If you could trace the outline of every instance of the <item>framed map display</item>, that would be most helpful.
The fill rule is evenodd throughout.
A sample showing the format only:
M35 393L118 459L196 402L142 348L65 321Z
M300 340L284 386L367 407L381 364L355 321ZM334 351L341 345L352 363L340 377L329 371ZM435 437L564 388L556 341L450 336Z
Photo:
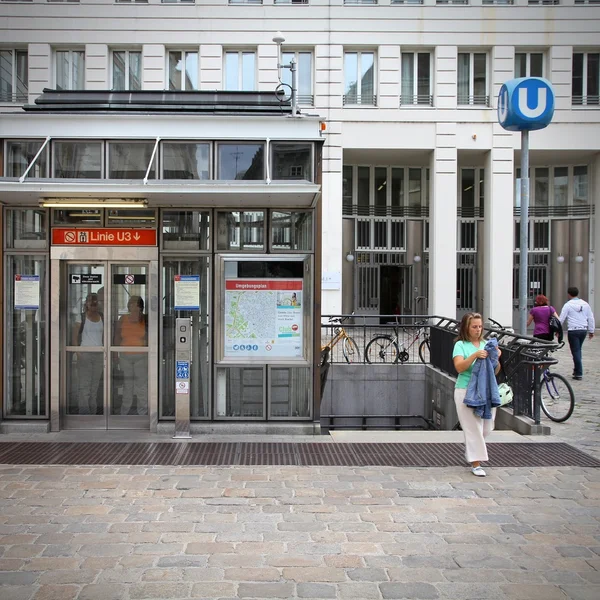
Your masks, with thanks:
M224 357L237 359L252 358L264 359L303 358L303 279L272 279L236 278L225 280L224 333Z

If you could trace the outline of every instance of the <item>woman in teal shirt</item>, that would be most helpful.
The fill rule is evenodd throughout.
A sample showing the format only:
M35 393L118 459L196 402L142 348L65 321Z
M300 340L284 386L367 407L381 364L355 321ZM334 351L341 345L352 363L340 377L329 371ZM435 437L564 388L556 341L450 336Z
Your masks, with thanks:
M476 415L472 409L464 404L464 400L475 360L487 358L488 354L484 349L485 343L483 339L483 320L481 315L477 313L466 313L462 319L453 352L453 362L458 375L455 387L454 398L459 421L464 434L465 442L465 458L471 465L474 476L482 477L486 476L485 470L481 467L480 462L488 460L488 456L485 439L494 428L496 409L492 408L492 419L483 419ZM501 353L498 348L499 358Z

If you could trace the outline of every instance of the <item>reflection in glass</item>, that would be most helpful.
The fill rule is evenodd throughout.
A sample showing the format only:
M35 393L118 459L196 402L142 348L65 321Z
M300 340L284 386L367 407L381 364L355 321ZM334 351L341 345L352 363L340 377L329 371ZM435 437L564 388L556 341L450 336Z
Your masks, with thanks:
M115 51L113 54L113 90L141 90L141 52L137 51Z
M11 256L7 258L6 287L6 298L8 310L5 323L6 331L6 348L7 384L5 392L5 416L45 416L47 412L46 361L46 341L47 323L46 304L42 297L46 288L46 260L44 256L33 256ZM38 310L19 308L15 308L15 279L16 275L39 275L39 286L40 294Z
M301 211L272 211L271 216L272 238L272 248L278 250L299 250L312 251L312 213Z
M83 178L100 179L102 176L102 146L101 142L85 142L53 141L53 176L57 178Z
M549 168L535 168L535 192L534 199L536 207L547 207L549 202Z
M52 209L53 221L53 225L100 225L102 222L102 213L101 209L85 209L71 209L67 210L57 209Z
M312 145L304 143L274 143L272 145L272 180L300 180L313 181L311 165L312 153Z
M232 211L228 212L225 211L217 213L217 248L220 250L264 250L264 221L265 215L264 211Z
M112 290L111 299L114 336L113 345L127 347L127 350L112 354L112 414L131 415L148 415L148 317L145 311L147 299L146 266L135 266L113 265L112 270Z
M130 226L139 225L147 227L154 227L156 220L156 211L153 209L107 209L107 225L126 225Z
M191 418L209 417L210 340L208 305L209 281L209 258L191 259L168 258L163 261L162 281L163 297L161 393L161 417L172 417L175 413L175 390L174 385L176 370L175 344L176 340L176 318L191 318L191 328L190 399ZM175 279L176 275L200 275L199 311L187 311L175 310Z
M169 70L169 90L198 90L198 52L170 51L168 56Z
M230 51L225 53L225 89L229 91L253 91L255 88L255 53L250 51L244 52L243 51L237 52Z
M224 143L218 145L218 174L217 179L222 180L264 180L265 176L264 171L264 148L263 144L254 143L242 144L228 144Z
M85 89L85 51L67 50L66 51L56 51L56 89L61 90L81 90Z
M344 165L343 170L343 202L345 206L351 206L353 203L353 167Z
M183 179L206 180L210 179L209 170L209 157L210 145L207 143L174 143L162 142L163 172L162 178L166 179Z
M310 417L312 380L311 379L311 369L307 367L286 367L284 368L270 368L270 404L269 409L270 417L279 418Z
M573 200L574 204L588 204L588 173L587 166L575 166L573 173Z
M146 174L154 148L155 142L142 142L138 143L132 142L109 142L109 169L108 178L113 179L143 179ZM156 178L156 155L149 173L149 178Z
M34 160L44 141L23 141L11 141L7 142L6 147L7 160L6 161L6 177L21 177L25 172L30 163ZM27 178L43 178L48 177L47 164L48 149L47 147L39 156L28 174Z
M7 239L7 248L39 247L35 242L40 242L40 246L46 247L47 226L46 225L46 211L42 209L7 209L6 213Z
M307 104L312 105L313 101L312 90L312 52L282 52L282 64L289 65L293 57L296 62L298 93L298 102L301 104ZM292 76L291 69L285 68L282 71L282 82L291 87L292 81Z
M554 206L568 206L568 167L554 167Z
M77 265L72 263L68 268L67 278L68 282L66 308L66 345L83 349L66 352L67 415L103 414L104 338L104 266L100 264Z
M165 249L172 248L184 248L202 250L206 250L210 249L210 211L183 211L163 210L162 230L163 246Z
M235 367L218 367L216 377L216 417L249 418L264 418L264 387L263 368Z

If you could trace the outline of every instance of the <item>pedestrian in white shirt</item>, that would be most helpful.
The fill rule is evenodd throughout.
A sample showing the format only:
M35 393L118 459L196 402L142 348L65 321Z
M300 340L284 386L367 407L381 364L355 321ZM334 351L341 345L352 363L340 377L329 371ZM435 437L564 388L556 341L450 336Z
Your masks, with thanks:
M568 340L574 364L573 377L576 380L583 380L582 352L582 347L587 335L591 340L594 336L595 324L594 316L588 303L578 297L579 293L578 287L569 287L567 291L569 299L564 305L561 311L559 319L564 328L565 321L568 321Z

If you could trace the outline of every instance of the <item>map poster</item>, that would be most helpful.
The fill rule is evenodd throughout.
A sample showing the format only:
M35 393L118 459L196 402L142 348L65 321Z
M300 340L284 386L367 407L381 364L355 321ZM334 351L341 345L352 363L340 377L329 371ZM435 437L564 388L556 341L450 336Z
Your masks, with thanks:
M271 359L290 358L303 358L303 279L227 279L225 283L225 316L224 325L225 357L242 359L247 358Z
M40 301L40 275L26 275L16 274L14 284L14 308L24 310L38 310Z

